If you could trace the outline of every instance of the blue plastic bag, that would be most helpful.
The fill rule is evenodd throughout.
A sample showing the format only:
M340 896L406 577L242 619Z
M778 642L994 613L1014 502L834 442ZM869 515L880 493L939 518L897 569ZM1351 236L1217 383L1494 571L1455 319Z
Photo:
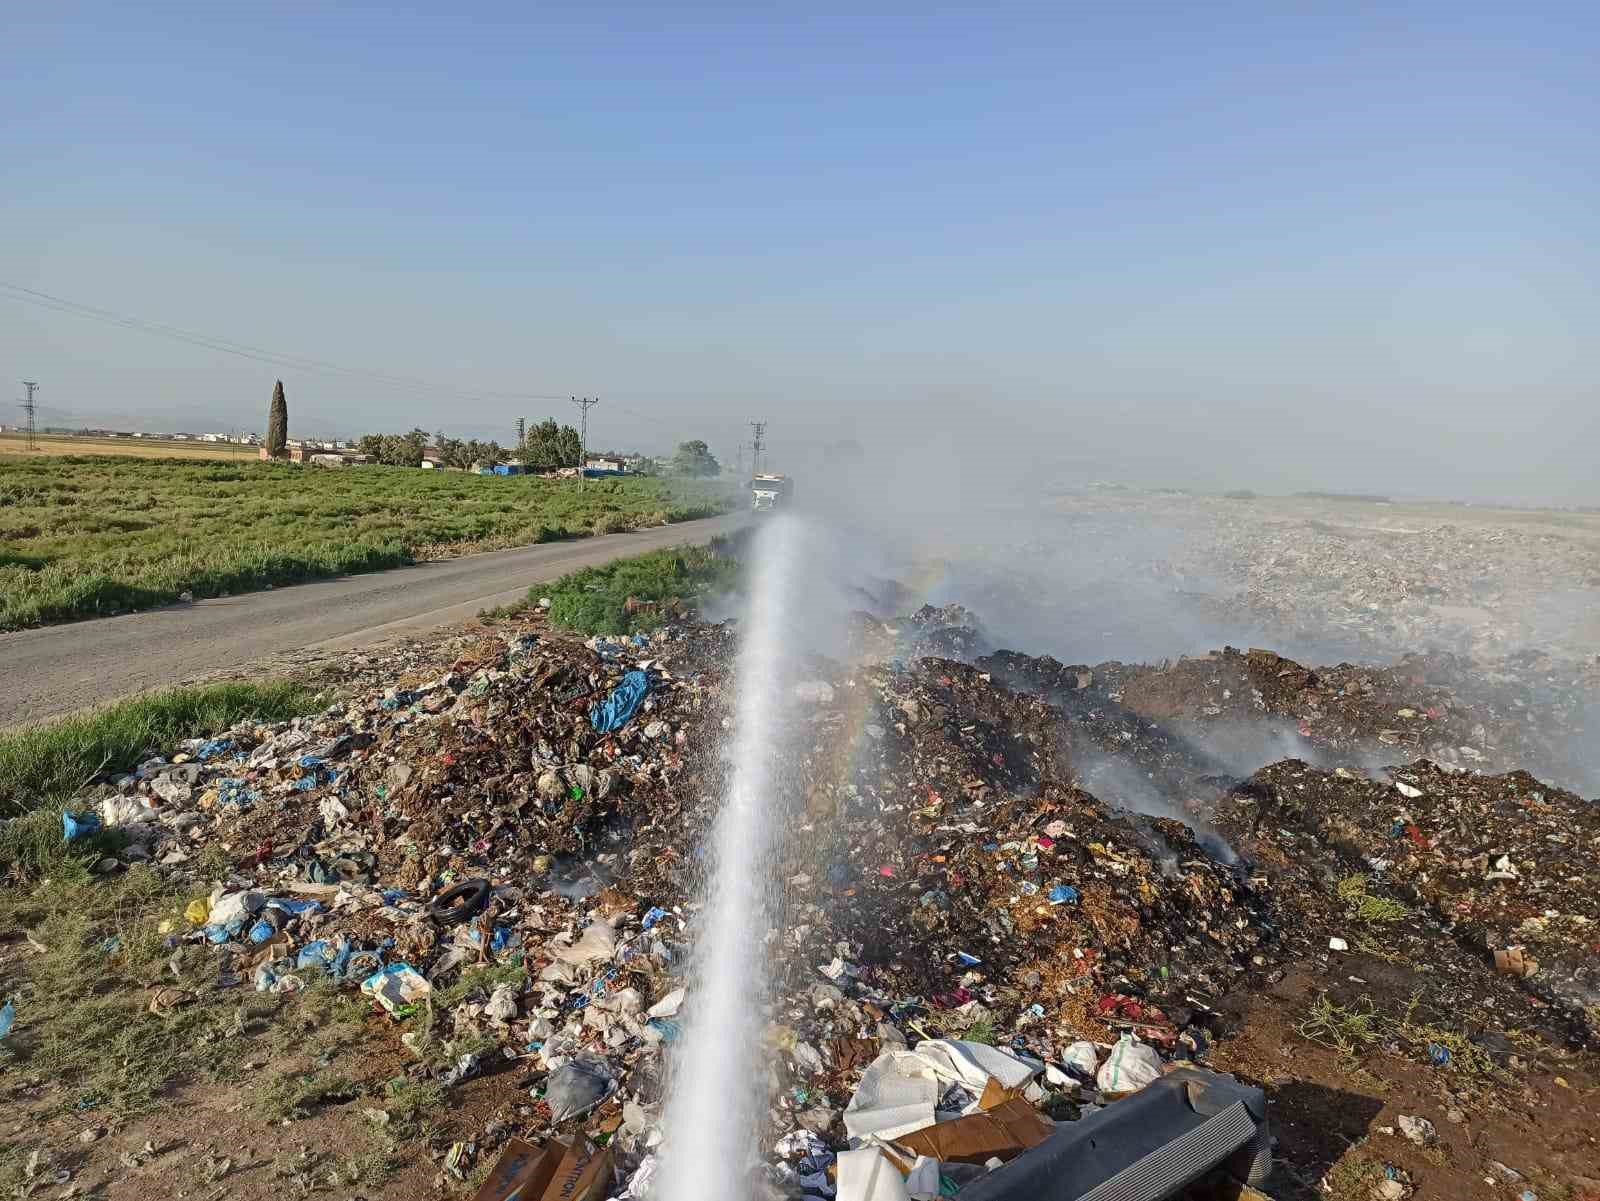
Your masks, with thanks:
M2 1008L0 1006L0 1041L8 1036L15 1024L16 1010L14 999L8 999Z
M69 842L98 833L102 827L101 819L96 813L86 811L78 813L62 812L63 840Z
M225 738L215 738L203 742L193 755L198 762L205 762L232 749L233 743L231 739Z
M1081 896L1074 886L1057 884L1049 891L1048 898L1051 904L1056 905L1067 903L1076 903Z
M229 777L220 779L216 783L218 804L224 806L235 806L242 809L251 806L260 799L259 791L250 787L245 779Z
M300 949L296 959L296 970L303 970L316 966L331 975L341 977L345 975L348 961L352 953L351 945L341 939L331 944L328 940L319 939L309 943Z
M643 671L635 670L627 673L608 697L590 708L589 715L592 726L597 732L608 733L617 731L630 720L647 694L650 686L649 676Z

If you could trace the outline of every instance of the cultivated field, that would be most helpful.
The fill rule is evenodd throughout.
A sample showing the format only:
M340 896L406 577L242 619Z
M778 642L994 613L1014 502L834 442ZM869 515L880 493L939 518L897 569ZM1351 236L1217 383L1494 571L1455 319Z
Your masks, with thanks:
M37 449L29 451L24 434L7 431L0 434L0 462L14 455L113 455L137 458L176 458L194 460L248 461L259 459L259 448L240 444L202 443L190 441L160 441L148 439L104 438L41 434L36 437Z
M189 593L196 598L236 593L308 578L382 569L472 551L577 537L708 516L728 510L732 495L717 485L639 478L579 482L376 467L329 469L247 461L236 464L107 457L12 458L0 471L0 630L154 607Z

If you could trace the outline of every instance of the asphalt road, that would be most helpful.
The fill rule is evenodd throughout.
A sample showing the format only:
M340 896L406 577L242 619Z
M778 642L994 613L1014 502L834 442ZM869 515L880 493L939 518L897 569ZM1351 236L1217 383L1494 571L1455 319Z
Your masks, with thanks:
M307 650L338 650L468 621L480 611L524 598L529 587L577 569L664 547L709 541L713 535L736 528L740 515L687 522L654 529L484 553L375 573L342 577L121 616L0 634L0 726L30 722L150 689L174 685L271 656Z

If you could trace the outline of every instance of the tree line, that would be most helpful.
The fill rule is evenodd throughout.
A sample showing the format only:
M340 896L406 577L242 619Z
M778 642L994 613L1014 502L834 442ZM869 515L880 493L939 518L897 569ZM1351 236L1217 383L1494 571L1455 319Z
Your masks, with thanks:
M464 469L503 461L509 457L518 457L534 472L578 467L583 454L580 437L576 428L547 419L527 429L522 447L505 448L495 441L450 438L439 432L431 438L419 427L404 434L366 434L357 441L357 450L381 465L420 467L430 446L437 452L442 466ZM706 477L718 475L720 466L703 439L681 443L669 464L672 470L683 475Z

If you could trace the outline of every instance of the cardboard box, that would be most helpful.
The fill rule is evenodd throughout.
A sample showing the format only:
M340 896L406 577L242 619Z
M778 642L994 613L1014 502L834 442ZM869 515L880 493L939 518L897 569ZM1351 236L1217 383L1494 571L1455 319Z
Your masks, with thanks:
M517 1137L509 1141L495 1165L474 1196L474 1201L535 1201L543 1192L560 1161L560 1153L553 1153L550 1145L536 1146Z
M596 1147L585 1138L579 1137L565 1152L554 1175L545 1188L539 1201L590 1201L604 1196L612 1181L610 1149Z
M1014 1098L1003 1102L990 1110L939 1123L896 1138L894 1142L919 1154L929 1155L943 1162L955 1162L982 1165L993 1157L1006 1161L1043 1142L1054 1132L1055 1127L1024 1100Z
M604 1195L612 1180L610 1150L598 1148L580 1136L570 1144L557 1139L537 1146L515 1137L511 1140L474 1197L474 1201L591 1201Z

